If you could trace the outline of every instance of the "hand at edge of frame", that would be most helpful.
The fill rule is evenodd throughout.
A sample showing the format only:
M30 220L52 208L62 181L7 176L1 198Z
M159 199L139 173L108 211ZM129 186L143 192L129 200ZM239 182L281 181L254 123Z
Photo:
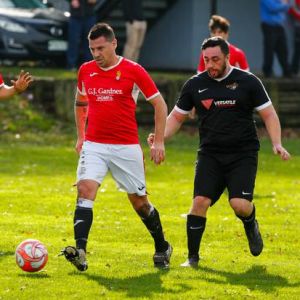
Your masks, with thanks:
M19 93L20 93L24 92L33 81L33 79L30 73L23 70L21 70L21 71L17 79L18 80L11 80L11 84L12 83L14 87L16 92Z

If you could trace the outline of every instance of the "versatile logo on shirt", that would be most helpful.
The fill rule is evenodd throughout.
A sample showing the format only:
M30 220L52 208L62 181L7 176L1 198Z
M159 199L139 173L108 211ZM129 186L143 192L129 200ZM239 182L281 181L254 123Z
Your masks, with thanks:
M227 108L234 107L236 104L236 100L218 100L220 101L216 101L214 102L216 107L223 108Z
M233 90L234 90L238 87L238 83L234 82L234 83L226 85L226 88Z
M209 110L213 102L213 99L204 99L206 100L202 100L201 103L207 110Z
M198 93L201 93L209 89L207 88L201 90L200 88L198 91Z

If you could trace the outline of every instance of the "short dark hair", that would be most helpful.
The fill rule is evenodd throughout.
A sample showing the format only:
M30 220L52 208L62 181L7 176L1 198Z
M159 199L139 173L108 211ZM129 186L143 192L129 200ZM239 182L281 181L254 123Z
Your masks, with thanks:
M230 25L230 22L224 17L217 15L212 15L210 20L208 26L211 32L212 32L217 29L219 29L223 32L226 33L228 33Z
M208 48L213 47L219 46L221 50L224 55L228 55L229 53L229 47L228 42L221 37L217 36L218 37L211 37L204 40L202 44L201 49L204 50Z
M105 23L97 23L91 28L88 35L88 39L93 40L94 40L102 36L106 38L106 40L110 41L110 42L114 40L115 38L114 30L112 28L109 24Z

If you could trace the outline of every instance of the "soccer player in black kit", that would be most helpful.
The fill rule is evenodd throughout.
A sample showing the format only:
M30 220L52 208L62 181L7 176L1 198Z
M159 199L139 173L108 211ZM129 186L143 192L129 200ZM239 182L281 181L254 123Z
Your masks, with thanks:
M206 215L208 208L216 202L227 187L229 202L236 215L243 223L251 254L257 256L262 252L263 242L255 215L255 207L252 202L256 175L259 143L253 118L253 110L257 111L264 122L272 143L274 153L279 155L284 160L288 160L291 156L283 147L281 143L281 128L279 120L271 101L260 80L252 73L232 67L229 63L229 50L227 42L220 37L213 37L203 41L202 48L205 64L205 71L190 78L184 85L174 108L167 118L165 137L167 139L174 135L179 129L191 110L195 107L198 116L200 141L194 179L194 197L191 209L187 217L187 225L188 259L180 266L187 267L198 267L200 243L206 224ZM148 144L152 143L154 135L150 134L148 138Z

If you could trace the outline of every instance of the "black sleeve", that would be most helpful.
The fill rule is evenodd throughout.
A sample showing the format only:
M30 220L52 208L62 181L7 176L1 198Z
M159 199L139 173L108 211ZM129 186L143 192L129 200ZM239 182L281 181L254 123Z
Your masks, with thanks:
M253 102L254 109L255 108L257 108L269 102L271 102L271 100L264 86L259 78L252 74L250 78L251 78L251 91Z
M178 99L176 103L176 106L182 110L187 111L187 112L191 111L194 106L194 103L192 95L191 83L191 79L187 81L183 86Z

